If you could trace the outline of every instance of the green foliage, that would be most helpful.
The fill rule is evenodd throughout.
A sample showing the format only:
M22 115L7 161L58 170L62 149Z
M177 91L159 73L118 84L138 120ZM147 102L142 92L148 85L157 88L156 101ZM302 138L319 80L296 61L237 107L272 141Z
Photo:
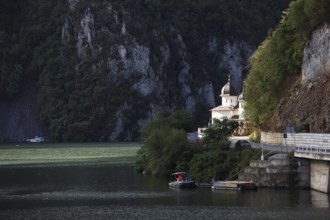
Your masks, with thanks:
M182 111L175 112L170 116L166 117L165 112L161 110L157 113L157 118L153 121L144 129L142 137L142 146L138 153L137 169L141 172L146 171L154 175L163 176L168 176L171 172L178 171L189 171L195 181L209 182L213 179L218 180L226 179L244 168L248 163L250 159L254 159L260 153L250 149L243 150L229 149L229 143L228 138L238 126L237 122L226 119L221 120L215 120L212 126L204 131L204 137L202 141L203 147L196 145L189 144L187 141L186 133L182 128L187 127L184 120L180 123L180 119L186 119L187 115Z
M61 27L63 23L64 5L57 2L34 1L32 5L29 5L29 2L24 2L16 0L12 1L5 0L0 2L0 15L1 13L0 25L0 93L2 97L12 99L20 92L23 82L28 79L37 80L42 71L48 64L48 59L51 59L59 55L55 51L60 48L61 32Z
M181 154L187 150L188 146L186 135L184 131L173 128L167 127L163 127L155 130L145 138L143 140L143 145L142 149L139 153L141 154L143 158L146 162L145 166L145 170L151 171L153 175L161 176L165 176L179 168L177 166L184 158L181 157Z
M257 143L260 143L260 134L258 137L257 133L255 136L255 132L254 132L250 134L249 137L250 140Z
M330 4L328 0L315 1L313 0L301 0L299 1L292 1L289 8L284 12L283 17L279 25L265 41L261 45L251 58L250 61L251 70L245 83L245 101L246 99L245 110L247 115L250 120L256 127L267 128L267 119L271 116L281 97L287 91L281 85L287 77L294 74L300 74L302 64L304 47L313 30L323 23L330 21Z
M11 99L17 95L21 86L23 72L23 68L20 62L17 62L16 58L19 58L19 54L21 51L21 46L16 32L17 24L23 15L19 14L24 10L25 4L21 4L16 0L11 1L1 1L0 6L0 98L9 98Z
M192 131L193 129L192 127L193 121L191 117L192 116L189 116L185 110L178 110L171 114L168 120L171 127L179 129L182 129L188 132Z
M205 149L202 153L196 154L193 158L190 163L190 173L192 177L195 181L202 182L210 182L216 180L230 180L238 178L237 174L243 170L249 163L251 159L256 159L260 156L260 152L249 148L244 150L229 149L226 145L219 145L209 148Z
M186 132L183 128L188 125L186 122L180 123L180 117L187 120L190 118L181 111L176 112L167 118L163 110L158 111L157 118L153 121L144 129L142 137L142 143L143 145L141 149L138 153L139 159L137 163L139 170L144 170L150 172L154 175L161 176L166 176L176 170L186 169L192 155L191 149L187 140Z
M219 34L225 39L250 39L251 41L258 42L260 38L265 37L265 31L269 28L269 24L275 24L278 19L277 17L280 13L287 5L289 1L285 0L276 1L266 0L261 2L257 0L244 1L234 0L230 1L222 0L195 0L197 1L183 0L179 1L175 0L136 0L134 1L121 1L126 7L133 8L133 14L137 19L141 19L141 13L145 13L146 18L143 22L147 28L154 27L167 26L163 24L170 24L181 30L186 40L193 42L193 46L200 46L198 44L203 37L208 37L210 33ZM250 33L254 33L252 39Z
M233 134L236 129L237 129L239 125L237 121L226 119L228 118L223 118L220 120L215 118L211 126L204 130L203 133L202 143L209 145L222 145L222 143L224 143L228 142L228 137Z
M230 120L226 118L221 119L223 120L214 120L213 124L203 132L203 136L202 143L204 147L202 151L193 157L190 163L190 174L196 181L209 182L212 180L222 180L228 178L233 169L235 172L241 158L243 154L239 151L229 148L229 144L228 137L233 133L235 129L239 126L237 121Z
M214 179L224 179L227 173L229 172L231 164L225 163L224 162L228 157L229 153L229 149L222 150L228 147L227 145L219 145L221 146L216 146L206 149L201 153L195 155L190 163L190 174L195 181L202 182L210 182Z

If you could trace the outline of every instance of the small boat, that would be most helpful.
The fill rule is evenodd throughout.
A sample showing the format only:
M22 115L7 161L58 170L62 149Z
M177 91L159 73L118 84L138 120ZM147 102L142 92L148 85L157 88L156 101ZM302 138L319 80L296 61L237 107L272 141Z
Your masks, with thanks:
M189 173L183 172L176 172L174 173L170 174L176 178L176 181L173 181L169 183L170 188L171 187L178 188L195 188L197 187L194 181L191 180L188 174Z
M258 188L256 184L252 182L246 181L215 181L217 182L213 182L213 184L212 189L229 190L245 191L246 190L257 190Z

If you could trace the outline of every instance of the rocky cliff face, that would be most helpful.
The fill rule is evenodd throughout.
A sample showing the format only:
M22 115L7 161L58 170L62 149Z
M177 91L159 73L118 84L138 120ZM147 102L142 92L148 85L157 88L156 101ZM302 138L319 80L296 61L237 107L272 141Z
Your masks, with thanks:
M330 49L329 41L330 37L330 26L327 24L314 31L312 37L304 51L304 56L302 68L302 76L295 81L291 79L291 89L288 94L280 103L274 115L271 120L272 128L274 130L284 131L285 127L290 126L295 126L297 131L305 131L326 133L330 133Z
M128 140L134 137L134 130L138 130L154 117L158 105L170 112L181 107L193 116L202 112L196 110L203 106L203 122L207 122L209 108L215 106L219 91L214 89L214 83L218 89L224 83L208 76L206 67L193 67L192 61L187 52L187 46L179 30L173 26L167 27L171 37L165 36L163 32L155 28L147 36L139 37L125 24L134 22L128 9L115 8L110 2L97 6L91 3L80 9L84 13L77 13L79 1L69 1L70 11L63 26L62 33L62 40L64 44L74 39L76 47L76 52L80 61L76 68L83 63L88 61L91 57L98 61L92 64L95 72L101 66L105 64L107 73L107 78L111 80L129 81L131 77L137 77L129 90L150 101L144 105L145 113L137 117L134 128L125 128L125 119L130 112L136 111L135 104L138 100L129 100L121 99L115 114L116 118L112 123L111 132L107 139L111 140L124 139ZM212 70L218 75L226 79L226 75L231 74L236 89L241 90L243 77L243 70L248 58L252 53L254 47L243 41L220 43L218 36L210 35L209 41L200 47L208 47L208 55L215 65ZM102 25L98 24L99 14L102 14L107 23ZM143 24L135 23L133 28L138 28ZM200 80L196 80L196 74L201 75ZM202 72L197 74L197 69Z
M227 81L229 73L237 90L241 91L242 82L246 74L244 69L248 58L266 33L254 37L252 29L261 32L261 25L265 33L269 27L275 24L286 1L274 4L272 0L259 7L265 9L271 5L279 12L269 17L269 25L265 25L263 20L258 20L246 29L246 39L242 39L239 27L228 28L228 22L241 23L235 20L237 16L219 25L213 18L229 17L226 13L238 13L243 8L225 3L218 8L224 11L214 12L208 5L203 12L197 11L205 24L195 18L185 18L190 11L182 8L182 14L174 18L167 9L159 9L159 7L172 7L171 4L182 4L174 1L170 4L160 1L126 1L108 0L102 1L80 0L68 0L43 5L43 0L30 5L32 13L39 12L33 18L39 21L54 24L61 23L61 27L47 28L55 33L45 33L40 37L37 30L42 31L38 25L26 28L40 41L28 41L27 45L35 43L36 50L28 54L31 59L32 67L25 63L26 68L34 78L30 85L37 90L29 108L33 109L30 117L34 122L34 129L24 128L18 136L14 132L22 127L18 122L3 120L9 132L0 132L0 140L17 141L41 132L40 123L49 128L50 139L62 141L88 141L131 140L137 137L140 129L154 118L158 106L170 113L178 109L184 109L196 119L196 126L205 125L209 119L208 110L220 102L218 98L221 88ZM0 111L2 118L9 118L10 113L8 100L0 100ZM22 90L14 102L27 99L26 90ZM153 15L157 22L148 17L156 9L164 13ZM28 16L22 16L23 24L30 25ZM259 10L261 16L270 15L267 11ZM54 42L54 36L58 36L58 42ZM51 40L43 38L49 35ZM38 20L38 16L44 16L48 15ZM20 117L18 112L14 117ZM247 9L246 16L250 16ZM208 25L213 22L217 25ZM212 29L207 30L206 25Z
M302 69L302 82L305 86L306 84L316 82L319 77L324 76L330 76L330 25L326 24L314 32L312 38L308 44L304 51L304 57Z

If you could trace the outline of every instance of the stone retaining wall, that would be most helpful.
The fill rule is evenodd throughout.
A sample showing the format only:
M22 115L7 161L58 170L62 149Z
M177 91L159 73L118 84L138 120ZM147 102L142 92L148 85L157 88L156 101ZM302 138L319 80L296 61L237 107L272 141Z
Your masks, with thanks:
M264 187L289 187L308 188L310 187L309 164L309 160L299 159L289 159L287 154L279 154L272 157L267 160L261 161L257 160L251 161L249 167L245 168L244 173L239 174L239 181L252 181L259 186Z
M330 134L312 133L299 133L287 134L287 138L286 139L283 137L283 133L282 133L261 132L261 142L266 144L275 145L292 146L319 147L329 147L330 149Z
M274 145L278 145L282 144L283 140L283 133L277 133L265 132L261 132L261 142L267 144Z

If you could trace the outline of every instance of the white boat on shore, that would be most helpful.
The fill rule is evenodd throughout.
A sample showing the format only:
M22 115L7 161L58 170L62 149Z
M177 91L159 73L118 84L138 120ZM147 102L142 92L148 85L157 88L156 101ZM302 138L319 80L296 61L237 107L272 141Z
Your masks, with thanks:
M191 180L189 176L186 172L176 172L174 173L170 174L176 178L176 181L173 181L169 183L169 186L175 188L195 188L197 187L194 181Z
M35 136L34 138L30 139L26 139L26 142L35 143L45 142L46 140L46 138L39 136Z

